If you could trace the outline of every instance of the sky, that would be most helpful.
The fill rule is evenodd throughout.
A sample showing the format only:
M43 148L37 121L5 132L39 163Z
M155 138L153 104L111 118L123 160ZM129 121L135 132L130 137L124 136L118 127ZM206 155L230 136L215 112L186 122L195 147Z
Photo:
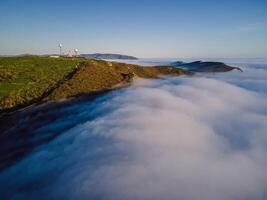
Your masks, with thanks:
M64 53L77 47L80 53L116 53L132 55L142 58L240 58L267 58L267 0L227 0L223 1L205 0L201 1L185 0L175 0L171 1L159 0L144 0L140 1L134 0L92 0L88 1L82 0L71 1L67 0L1 0L0 5L0 55L12 55L28 53L37 54L58 53L58 44L62 42Z

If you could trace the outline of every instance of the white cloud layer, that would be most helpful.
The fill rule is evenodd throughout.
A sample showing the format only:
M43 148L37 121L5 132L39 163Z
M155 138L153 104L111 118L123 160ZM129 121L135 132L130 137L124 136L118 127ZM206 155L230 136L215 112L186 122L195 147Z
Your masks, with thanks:
M178 78L156 81L139 80L130 88L114 92L88 105L80 105L78 118L88 112L94 113L94 118L71 129L49 144L41 147L21 162L0 174L0 192L5 198L24 199L95 199L126 200L143 199L152 200L159 199L178 200L222 200L267 199L267 114L266 87L263 73L257 74L254 70L247 72L251 75L242 74L243 78L236 72L222 75L216 75L218 79L201 77L197 78ZM242 83L250 80L255 82L247 85ZM261 85L262 90L254 90Z

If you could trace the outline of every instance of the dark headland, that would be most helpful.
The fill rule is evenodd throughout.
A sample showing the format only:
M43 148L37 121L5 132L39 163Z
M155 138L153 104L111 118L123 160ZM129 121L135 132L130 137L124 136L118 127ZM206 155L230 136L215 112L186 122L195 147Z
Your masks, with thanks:
M242 69L241 69L237 67L233 67L221 62L208 62L198 61L187 63L185 63L181 61L179 61L171 63L171 67L172 66L180 67L192 72L208 72L206 73L215 72L226 72L234 70L238 70L242 72L243 72Z

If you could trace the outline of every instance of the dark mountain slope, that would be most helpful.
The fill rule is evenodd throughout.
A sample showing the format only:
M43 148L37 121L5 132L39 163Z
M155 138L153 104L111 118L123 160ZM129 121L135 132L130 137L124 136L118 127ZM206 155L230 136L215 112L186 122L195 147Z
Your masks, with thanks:
M241 69L237 67L233 67L225 64L221 62L207 62L197 61L189 63L184 63L179 61L171 64L172 66L181 67L193 72L226 72L231 71L235 69L241 71L242 73L242 69Z

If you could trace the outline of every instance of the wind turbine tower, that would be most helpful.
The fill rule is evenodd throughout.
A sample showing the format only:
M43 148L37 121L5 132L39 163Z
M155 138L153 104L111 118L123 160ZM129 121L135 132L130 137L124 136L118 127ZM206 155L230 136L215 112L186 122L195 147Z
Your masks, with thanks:
M59 49L59 53L61 54L59 54L61 57L62 53L62 44L60 44L58 45Z

